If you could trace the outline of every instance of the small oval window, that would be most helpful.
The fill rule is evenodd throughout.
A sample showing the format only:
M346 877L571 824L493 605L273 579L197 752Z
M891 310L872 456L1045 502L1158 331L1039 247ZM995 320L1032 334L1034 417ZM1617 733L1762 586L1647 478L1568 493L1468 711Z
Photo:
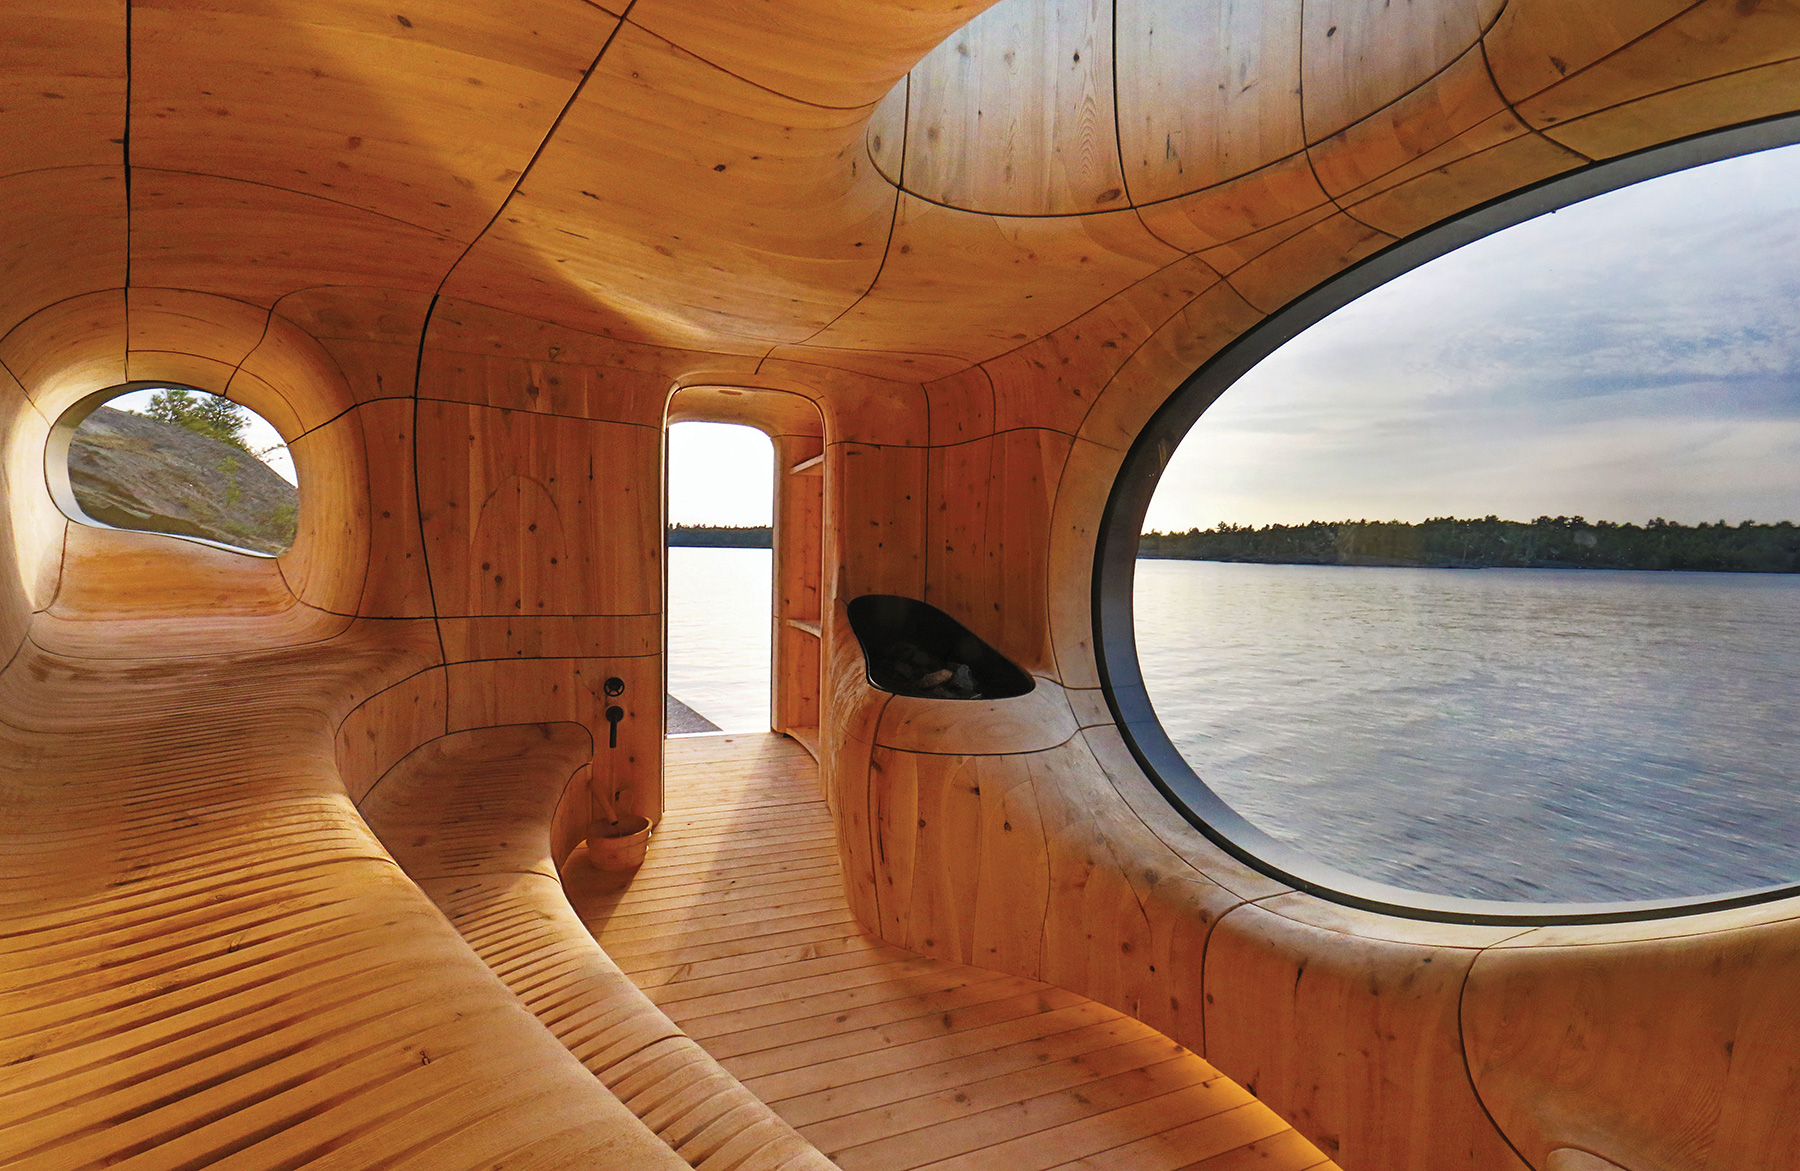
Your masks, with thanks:
M1307 856L1353 879L1434 897L1541 905L1691 900L1800 882L1800 292L1800 147L1785 147L1664 175L1519 223L1420 265L1326 315L1227 383L1171 457L1142 521L1132 608L1136 664L1154 716L1125 726L1165 737L1209 793L1281 851Z
M67 448L67 482L77 519L113 527L156 532L203 540L266 555L284 554L294 543L298 509L298 489L292 460L282 436L262 416L220 395L180 386L135 386L92 398L65 416Z

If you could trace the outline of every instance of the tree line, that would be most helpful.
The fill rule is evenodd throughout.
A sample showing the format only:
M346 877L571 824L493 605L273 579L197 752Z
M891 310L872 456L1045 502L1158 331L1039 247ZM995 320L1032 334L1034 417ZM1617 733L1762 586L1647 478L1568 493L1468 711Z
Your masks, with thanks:
M1580 516L1541 516L1530 522L1509 521L1490 515L1481 519L1433 518L1417 524L1360 520L1255 527L1226 524L1202 531L1144 533L1140 539L1140 557L1290 564L1399 566L1455 568L1521 567L1800 573L1800 529L1792 521L1682 524L1656 517L1643 525L1587 520Z
M670 524L667 530L667 544L672 547L684 547L772 548L772 526L721 526Z

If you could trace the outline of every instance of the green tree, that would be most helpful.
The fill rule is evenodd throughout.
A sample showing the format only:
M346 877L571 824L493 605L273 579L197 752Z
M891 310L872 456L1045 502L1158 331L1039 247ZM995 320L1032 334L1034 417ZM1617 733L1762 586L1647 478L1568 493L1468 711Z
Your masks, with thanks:
M204 394L196 397L194 392L177 387L155 392L145 413L152 419L180 426L213 439L247 450L242 434L248 422L239 406L220 395Z

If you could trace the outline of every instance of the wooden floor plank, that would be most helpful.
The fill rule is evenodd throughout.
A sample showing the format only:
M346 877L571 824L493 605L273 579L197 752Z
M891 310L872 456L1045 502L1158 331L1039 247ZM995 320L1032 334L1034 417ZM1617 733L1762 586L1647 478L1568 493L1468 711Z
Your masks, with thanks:
M816 1122L810 1129L821 1149L839 1150L865 1143L882 1134L895 1135L935 1125L942 1125L989 1110L1080 1086L1132 1069L1145 1068L1183 1052L1182 1048L1164 1037L1143 1038L1026 1067L1018 1071Z
M752 946L775 935L788 935L814 928L854 923L854 918L847 906L832 906L825 910L774 921L735 923L703 931L686 930L660 937L650 932L631 940L608 940L607 949L625 966L629 957L648 955L658 957L658 962L672 952L698 954L726 945ZM590 920L589 926L592 930L596 925ZM596 930L596 936L604 933Z
M764 936L760 935L737 940L689 946L676 946L667 950L644 950L618 957L620 966L629 973L652 972L695 964L729 960L797 947L833 945L851 940L867 941L866 937L847 909L822 925L806 927ZM868 941L871 946L879 946L878 941Z
M643 867L626 885L568 882L571 901L598 941L666 1014L789 1123L848 1171L904 1171L929 1166L966 1171L1025 1171L1067 1164L1131 1171L1305 1171L1333 1166L1314 1147L1205 1061L1140 1023L1077 995L1033 980L912 955L863 932L845 899L830 816L819 796L816 765L800 745L775 735L720 734L668 740L665 782L668 807Z
M857 1010L885 1006L905 1006L916 1002L920 996L982 981L989 975L974 969L953 967L921 970L912 979L833 990L829 993L794 1000L774 1001L753 1008L701 1017L683 1017L682 1027L696 1038L722 1035L789 1022L818 1021L847 1022Z
M880 946L861 934L846 933L837 937L759 950L726 957L660 967L641 968L633 973L634 982L645 988L676 980L700 979L761 969L765 970L805 960L859 953L874 953Z
M843 1059L880 1050L890 1050L926 1041L981 1034L980 1047L987 1048L986 1030L1020 1021L1041 1019L1046 1009L1062 1005L1069 1008L1085 1003L1077 994L1054 989L1029 991L1011 996L988 997L952 1010L917 1014L915 1000L894 1001L889 1011L910 1011L903 1019L875 1024L847 1032L841 1028L811 1041L790 1041L761 1055L745 1054L741 1064L756 1077ZM992 985L976 985L960 991L979 991Z
M1243 1089L1219 1075L1212 1081L1139 1097L1136 1101L1056 1124L954 1157L912 1163L913 1167L930 1167L937 1171L986 1171L1003 1166L1011 1171L1044 1171L1079 1162L1084 1168L1105 1166L1106 1171L1156 1171L1142 1161L1145 1143L1169 1131L1205 1123L1210 1128L1202 1138L1215 1141L1214 1134L1237 1134L1250 1117L1260 1126L1282 1129L1279 1119L1253 1101ZM1203 1156L1267 1135L1266 1129L1220 1147L1210 1143L1194 1152ZM1121 1161L1096 1158L1111 1152L1119 1152ZM1247 1118L1237 1117L1239 1110L1247 1111Z
M1165 1090L1182 1089L1203 1083L1209 1076L1218 1077L1204 1062L1176 1059L1121 1072L1090 1083L1008 1103L960 1119L896 1135L890 1135L827 1152L847 1171L890 1171L917 1166L921 1159L940 1160L986 1148L1088 1118L1098 1111L1121 1110Z
M543 867L570 771L592 748L581 729L565 725L559 729L520 727L469 730L444 738L402 760L360 810L399 864L461 934L464 941L549 1033L649 1131L696 1171L738 1171L736 1164L755 1153L771 1171L831 1171L833 1164L683 1032L605 955L572 910L559 876ZM598 875L580 847L566 869ZM702 982L681 985L699 996L708 990Z
M1056 997L1079 1003L1076 994L1052 990L986 1002L958 1012L916 1015L890 1025L877 1026L846 1033L841 1031L807 1042L793 1042L755 1054L744 1054L738 1063L746 1077L771 1075L859 1057L880 1050L894 1050L916 1042L944 1039L1026 1019L1036 1019L1041 1015L1046 998ZM984 1035L977 1043L985 1051L989 1043ZM868 1063L858 1062L859 1070Z
M987 1053L964 1056L879 1077L838 1085L822 1091L786 1100L778 1106L783 1117L804 1118L810 1123L890 1105L938 1091L962 1092L971 1083L1048 1064L1117 1045L1144 1034L1135 1022L1122 1018L997 1049Z

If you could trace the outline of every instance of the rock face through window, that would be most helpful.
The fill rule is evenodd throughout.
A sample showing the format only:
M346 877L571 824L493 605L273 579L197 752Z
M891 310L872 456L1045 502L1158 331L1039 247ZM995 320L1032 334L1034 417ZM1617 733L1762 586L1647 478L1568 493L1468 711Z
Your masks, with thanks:
M283 554L294 542L299 490L259 459L250 446L229 442L181 425L103 405L85 419L75 433L69 447L69 477L76 501L88 518L110 526L196 537L266 554Z

